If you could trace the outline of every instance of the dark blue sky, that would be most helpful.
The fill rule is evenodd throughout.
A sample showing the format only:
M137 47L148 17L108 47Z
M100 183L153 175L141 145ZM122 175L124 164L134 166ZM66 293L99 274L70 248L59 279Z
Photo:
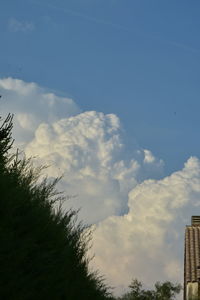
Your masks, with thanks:
M136 139L141 147L149 149L157 156L163 159L166 165L166 174L181 168L186 159L192 155L200 156L200 145L199 136L200 120L199 116L200 108L200 41L199 37L200 19L200 1L195 1L125 0L71 0L65 1L3 0L1 4L0 19L1 52L0 59L0 78L10 76L33 82L71 97L78 103L82 110L93 110L117 114L122 122L129 143Z

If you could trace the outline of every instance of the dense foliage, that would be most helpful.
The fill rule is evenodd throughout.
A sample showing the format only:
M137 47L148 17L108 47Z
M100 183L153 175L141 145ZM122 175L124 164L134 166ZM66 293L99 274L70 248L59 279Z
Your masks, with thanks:
M88 260L86 257L86 252L88 244L88 235L84 233L85 229L81 224L77 225L75 221L76 215L75 211L62 212L61 207L55 209L54 203L63 199L56 192L55 187L56 181L49 183L47 179L38 182L39 170L32 169L30 160L19 159L18 154L10 155L9 151L12 147L11 131L12 129L12 116L9 115L0 128L0 299L12 300L51 299L71 299L76 300L85 299L89 300L102 299L112 299L107 288L99 277L88 270Z
M153 290L147 290L143 289L142 285L143 284L136 279L135 280L134 279L129 287L131 291L127 293L122 296L123 297L118 298L118 300L171 300L175 299L175 296L180 293L181 289L182 289L180 284L174 284L168 281L167 281L163 283L157 282L155 285L155 289Z

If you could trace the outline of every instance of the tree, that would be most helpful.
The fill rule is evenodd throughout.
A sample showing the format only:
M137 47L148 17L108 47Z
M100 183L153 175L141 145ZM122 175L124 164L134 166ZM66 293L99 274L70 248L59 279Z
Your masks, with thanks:
M81 224L76 223L77 212L71 210L64 213L60 204L56 210L54 205L58 200L61 204L63 197L56 191L55 187L57 180L51 182L46 178L42 180L38 181L41 168L34 169L31 164L31 160L21 159L18 153L14 154L9 154L13 143L11 136L12 124L12 116L8 115L0 128L0 299L30 300L35 299L39 299L58 300L63 299L76 300L85 299L89 300L100 299L112 299L111 295L103 281L98 275L89 271L87 253L89 234L85 227Z
M120 300L171 300L175 299L175 296L180 293L181 289L182 289L180 284L174 284L168 281L167 281L163 283L157 282L155 285L155 289L153 290L146 290L142 288L142 283L140 282L136 279L134 279L130 285L129 288L130 288L130 292L126 293L121 297L117 299Z
M182 288L180 284L174 284L168 281L167 281L163 283L157 282L155 285L156 299L161 300L168 300L175 299L176 294L179 294Z

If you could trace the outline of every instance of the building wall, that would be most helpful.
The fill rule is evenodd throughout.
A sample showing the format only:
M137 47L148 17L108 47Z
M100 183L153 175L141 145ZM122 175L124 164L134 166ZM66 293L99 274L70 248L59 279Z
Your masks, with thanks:
M187 225L185 231L185 247L184 268L184 300L200 300L200 216L192 216L191 221L191 225Z

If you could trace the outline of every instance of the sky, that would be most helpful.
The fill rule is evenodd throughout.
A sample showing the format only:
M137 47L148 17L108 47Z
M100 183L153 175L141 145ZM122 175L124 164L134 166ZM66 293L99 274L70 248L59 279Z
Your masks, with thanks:
M200 196L200 144L199 133L200 89L199 80L200 76L199 1L172 0L168 1L151 0L50 0L2 0L0 14L0 35L1 39L0 64L0 113L3 117L9 112L14 113L14 128L13 133L16 145L28 156L33 156L35 164L45 163L49 165L47 172L51 178L64 175L58 186L70 199L64 204L66 208L81 208L79 216L86 224L93 224L93 246L91 250L96 255L90 265L105 275L108 283L116 287L114 292L119 293L125 290L132 278L136 277L149 286L157 280L183 281L183 258L184 226L190 223L191 214L199 214Z

